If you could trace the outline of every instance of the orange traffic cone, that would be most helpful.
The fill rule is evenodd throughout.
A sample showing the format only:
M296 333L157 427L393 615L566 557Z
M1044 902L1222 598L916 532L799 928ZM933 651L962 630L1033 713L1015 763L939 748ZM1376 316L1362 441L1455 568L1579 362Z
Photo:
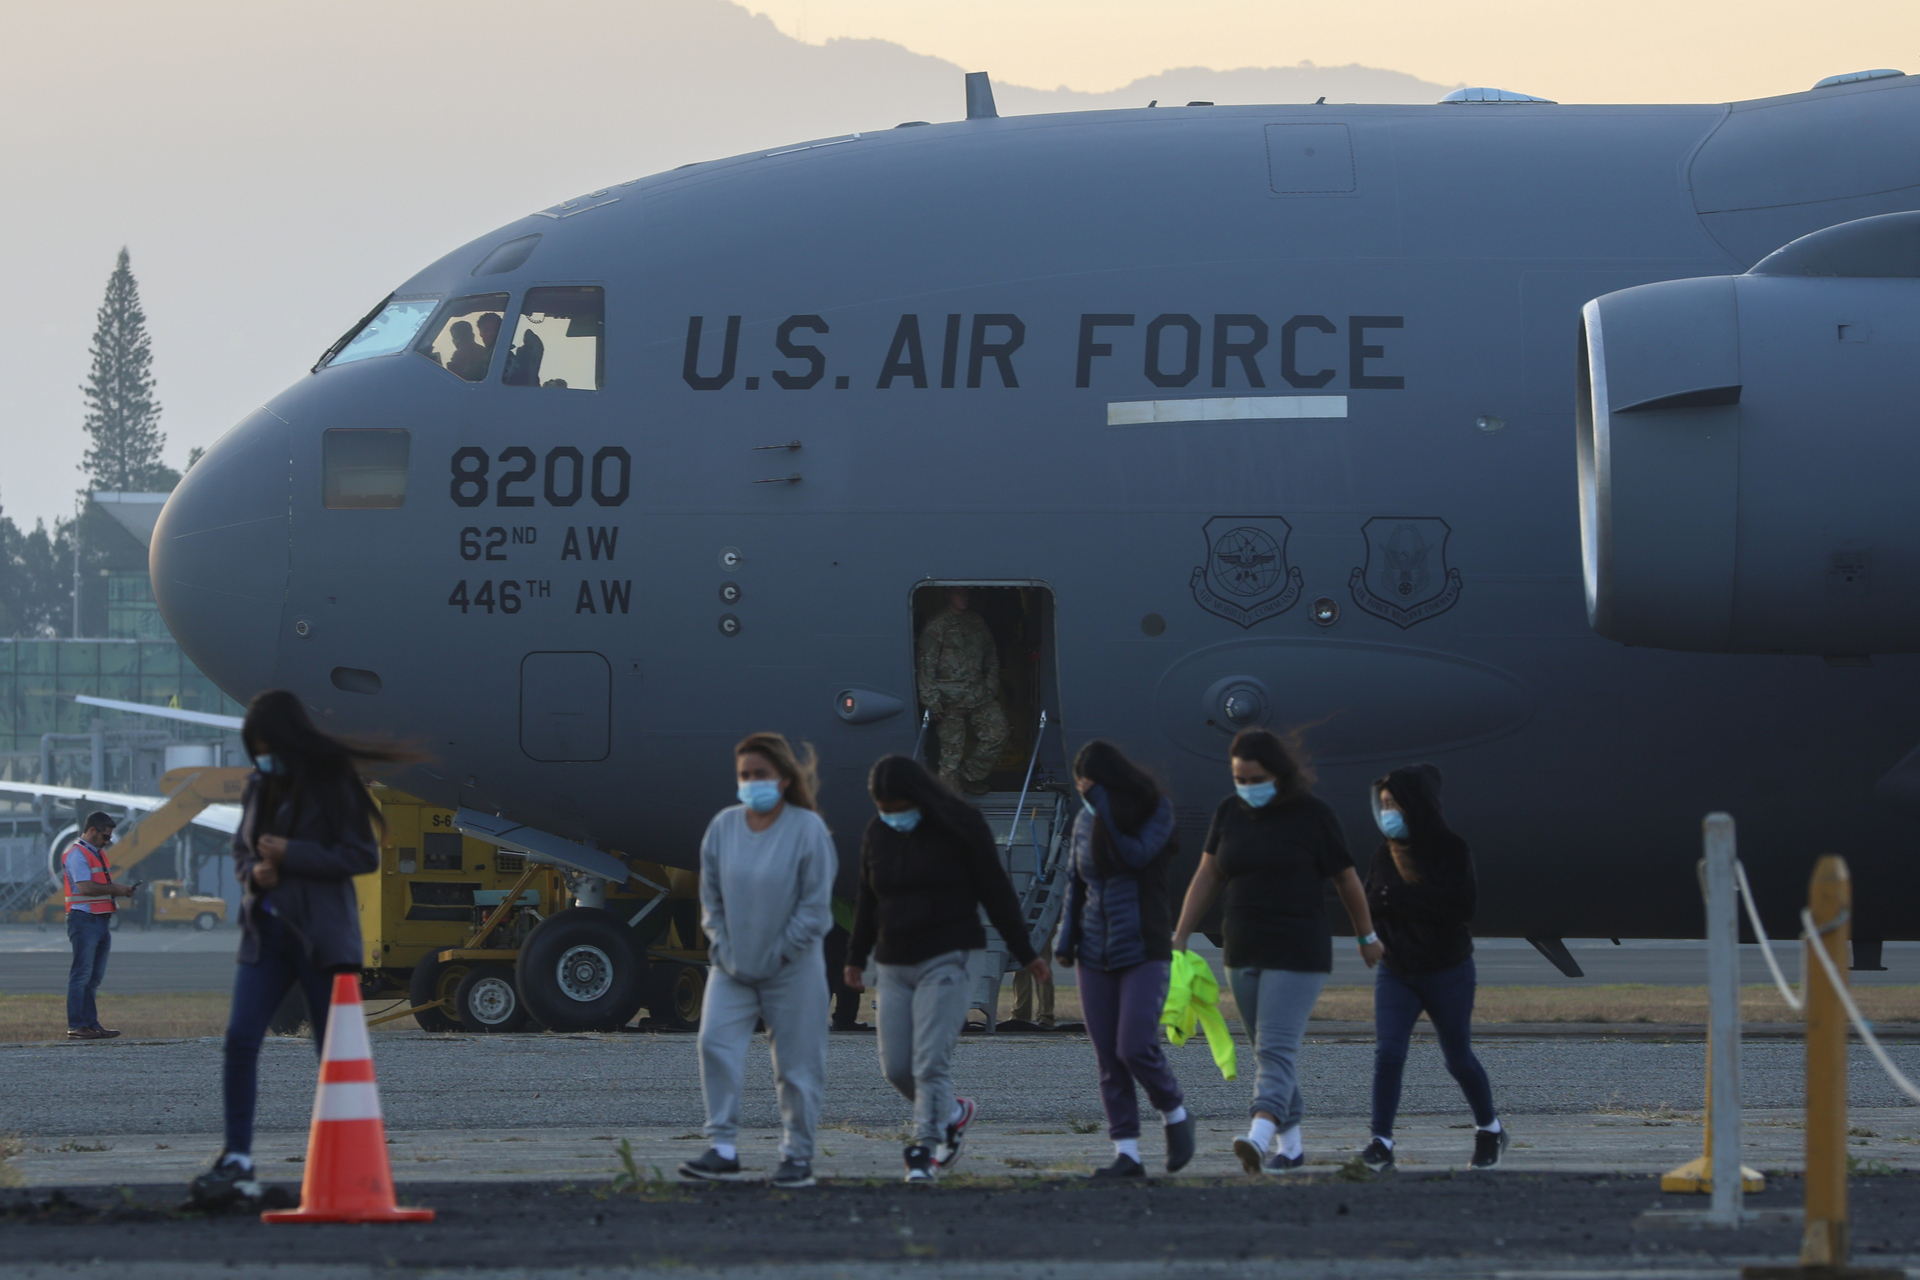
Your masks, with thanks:
M429 1209L402 1209L396 1204L368 1038L355 974L336 974L311 1125L300 1209L263 1212L262 1222L432 1222L435 1213Z

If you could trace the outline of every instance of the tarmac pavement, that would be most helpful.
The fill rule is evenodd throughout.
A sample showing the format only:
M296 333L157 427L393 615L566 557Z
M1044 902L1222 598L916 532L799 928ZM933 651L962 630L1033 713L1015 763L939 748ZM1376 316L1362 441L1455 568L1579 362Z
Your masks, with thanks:
M777 1161L778 1132L765 1038L753 1046L741 1146L750 1181L730 1187L679 1186L672 1168L704 1148L694 1039L686 1034L439 1036L403 1031L374 1041L394 1171L403 1199L441 1212L432 1226L263 1227L251 1218L175 1214L184 1184L218 1148L220 1047L215 1039L0 1045L0 1078L22 1083L0 1095L0 1131L21 1135L2 1173L27 1185L0 1193L0 1255L6 1275L186 1280L223 1265L291 1280L339 1280L403 1270L455 1277L611 1276L637 1266L676 1280L711 1274L785 1280L891 1280L906 1269L943 1280L1148 1280L1240 1280L1249 1264L1270 1276L1728 1276L1741 1261L1788 1262L1796 1249L1803 1049L1787 1039L1743 1045L1747 1163L1768 1170L1772 1187L1749 1203L1771 1219L1732 1233L1679 1229L1645 1211L1698 1208L1700 1202L1659 1195L1654 1175L1699 1153L1702 1047L1698 1040L1501 1038L1478 1045L1514 1143L1499 1171L1465 1173L1471 1123L1432 1043L1417 1044L1408 1070L1398 1172L1378 1180L1343 1164L1366 1138L1371 1042L1317 1037L1302 1050L1309 1170L1283 1180L1246 1179L1226 1150L1245 1118L1251 1080L1224 1081L1201 1046L1172 1051L1201 1129L1201 1154L1184 1174L1142 1186L1094 1187L1083 1175L1111 1157L1100 1120L1090 1047L1078 1035L966 1037L956 1053L956 1081L982 1108L962 1164L935 1189L899 1185L905 1104L879 1077L871 1036L834 1035L817 1163L821 1187L780 1193L761 1182ZM1856 1048L1850 1072L1855 1240L1860 1260L1920 1261L1920 1115ZM316 1069L309 1041L271 1037L264 1053L259 1165L272 1180L298 1181ZM1903 1069L1920 1075L1920 1044L1890 1048ZM1142 1150L1153 1169L1163 1148L1151 1113ZM624 1140L638 1184L618 1188Z

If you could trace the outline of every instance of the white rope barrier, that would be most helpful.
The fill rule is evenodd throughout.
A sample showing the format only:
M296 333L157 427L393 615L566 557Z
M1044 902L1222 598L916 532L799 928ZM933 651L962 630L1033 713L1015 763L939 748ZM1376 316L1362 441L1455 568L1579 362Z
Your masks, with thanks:
M1771 942L1761 922L1755 899L1742 862L1736 860L1734 864L1741 896L1750 922L1761 947L1763 955L1784 1001L1795 1011L1804 1009L1804 995L1797 995L1788 983L1771 950ZM1803 967L1802 987L1805 980Z
M1882 1069L1897 1087L1915 1101L1920 1102L1920 1089L1895 1066L1859 1010L1825 946L1819 941L1819 932L1812 919L1810 909L1802 909L1801 918L1807 947L1818 959L1831 985L1864 1043Z

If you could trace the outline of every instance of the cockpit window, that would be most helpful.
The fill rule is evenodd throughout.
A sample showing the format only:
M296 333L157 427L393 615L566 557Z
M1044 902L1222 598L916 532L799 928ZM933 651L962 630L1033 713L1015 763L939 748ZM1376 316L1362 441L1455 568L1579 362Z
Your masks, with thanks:
M523 299L502 380L506 385L557 389L598 390L603 382L604 290L595 286L555 286L529 289Z
M430 336L416 346L418 352L463 380L477 382L485 379L495 350L509 296L503 292L457 298L446 304Z
M438 298L414 298L401 300L389 299L334 345L315 367L329 367L378 356L390 355L405 350L427 320L438 303Z

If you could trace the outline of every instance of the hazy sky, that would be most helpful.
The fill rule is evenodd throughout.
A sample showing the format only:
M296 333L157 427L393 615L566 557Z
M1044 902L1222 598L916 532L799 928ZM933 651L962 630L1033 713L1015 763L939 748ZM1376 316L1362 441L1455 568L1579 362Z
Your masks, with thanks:
M752 0L748 7L771 16L782 31L810 42L845 36L882 38L1021 84L1099 92L1170 67L1357 63L1405 72L1430 81L1506 87L1568 102L1722 101L1795 91L1837 71L1920 64L1920 5L1910 0L1863 0L1833 8L1795 0L1411 0L964 0Z
M272 0L108 0L36 5L10 0L0 50L0 250L15 316L0 351L0 508L21 522L71 512L83 445L80 391L95 311L119 246L129 246L150 320L169 462L176 465L305 372L326 345L410 273L471 238L557 200L674 165L814 137L962 114L961 71L992 72L1003 113L1145 104L1145 100L1430 102L1454 84L1494 84L1565 101L1714 101L1802 90L1822 75L1876 66L1920 68L1920 2L1864 0L1833 10L1777 2L1416 0L761 0L749 10L722 0Z

